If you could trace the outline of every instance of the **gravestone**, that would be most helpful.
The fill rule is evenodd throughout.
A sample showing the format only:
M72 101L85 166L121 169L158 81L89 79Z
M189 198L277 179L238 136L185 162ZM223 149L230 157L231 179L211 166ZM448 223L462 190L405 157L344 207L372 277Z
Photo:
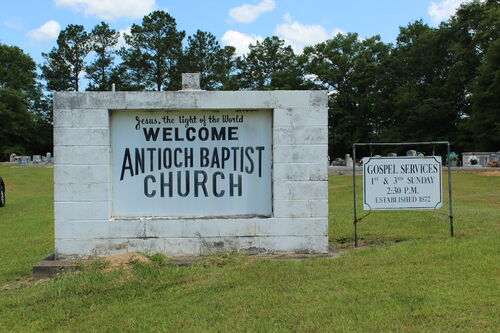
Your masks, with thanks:
M324 253L328 251L328 208L327 165L323 162L327 152L327 91L203 91L199 89L199 75L183 75L183 90L172 92L61 92L54 95L55 185L55 245L57 258L75 258L129 252L163 253L171 256L212 254L222 252L269 253Z
M345 157L345 166L348 167L352 167L353 165L353 161L351 157L350 158L350 154L346 154Z
M27 165L31 162L31 157L29 156L21 156L20 160L18 161L20 161L20 165L26 166Z
M42 162L42 156L40 155L33 155L33 164L41 164Z

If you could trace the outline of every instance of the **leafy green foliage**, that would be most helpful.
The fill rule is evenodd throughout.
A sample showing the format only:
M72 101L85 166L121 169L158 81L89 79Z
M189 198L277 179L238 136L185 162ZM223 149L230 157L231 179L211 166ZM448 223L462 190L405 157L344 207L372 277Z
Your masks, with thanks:
M500 104L500 40L491 43L485 56L485 61L480 67L474 94L472 98L473 105L470 119L468 125L470 130L474 135L472 136L475 148L479 151L497 151L500 146L500 112L499 108Z
M35 62L19 48L0 44L0 161L6 160L11 153L29 154L52 151L51 114L47 100L43 95L40 85L36 81L37 75Z
M380 135L383 140L391 141L403 139L409 141L432 141L449 140L454 141L459 119L459 105L463 104L464 89L462 85L457 85L450 82L452 59L449 54L450 44L449 35L446 30L431 28L421 22L417 21L401 29L396 46L392 53L387 67L390 73L392 90L389 96L391 102L392 110L383 121L388 123Z
M137 79L144 73L145 75L142 80L141 84L146 87L155 87L157 91L166 90L174 90L180 88L180 73L178 65L182 56L182 41L185 36L185 31L178 31L175 19L166 12L162 11L155 11L144 17L141 25L133 24L131 28L131 35L125 35L126 43L131 46L131 49L122 49L122 57L124 57L124 62L132 73L131 75Z
M188 37L188 44L184 53L183 72L199 72L201 75L200 84L202 89L207 90L211 90L222 89L227 86L234 69L234 65L233 56L235 51L234 47L226 46L225 48L221 48L215 36L211 33L198 30L194 35Z
M481 2L472 2L460 8L450 22L449 26L455 33L454 38L455 42L454 47L457 57L457 63L462 65L456 71L464 77L464 73L469 73L464 80L465 89L464 94L467 98L468 108L464 113L459 135L459 144L467 150L480 151L497 151L500 145L499 140L500 131L498 90L499 62L498 54L500 30L500 2L493 0L489 0Z
M341 155L349 151L353 142L450 141L458 151L485 150L496 151L499 147L498 95L495 74L498 70L498 61L495 57L496 42L500 33L500 6L498 1L476 1L462 5L449 22L444 22L437 28L431 28L419 20L401 28L395 46L382 43L377 36L360 41L356 34L339 35L327 41L305 49L308 73L315 75L318 85L330 90L330 110L329 115L330 137L330 154Z
M23 154L27 153L27 148L30 141L32 120L28 111L25 96L20 92L11 88L0 88L0 138L2 138L0 145L0 158L5 159L12 153Z
M329 119L330 135L329 142L336 154L341 155L349 150L353 142L369 142L373 140L378 120L381 118L379 112L383 112L384 98L384 88L382 84L385 62L389 54L389 46L380 41L378 35L361 41L357 34L351 33L346 35L339 34L331 39L304 50L304 54L308 61L306 66L308 73L314 74L319 86L331 90Z
M111 73L110 77L110 81L116 84L116 89L119 90L129 91L144 90L148 85L145 79L148 76L149 64L140 49L129 49L122 47L118 52L122 59L122 63L115 67Z
M306 88L306 84L304 80L302 69L298 60L290 46L286 46L284 41L276 36L266 38L263 42L257 41L254 45L250 44L248 54L242 57L237 59L237 76L238 84L241 89L261 90L282 89L293 90Z
M91 38L82 25L75 25L71 24L59 33L57 40L57 47L53 48L48 54L42 53L46 61L41 67L42 72L42 76L47 82L47 88L52 91L65 91L69 90L78 91L80 74L85 69L85 59L91 50Z
M26 94L30 94L34 92L36 84L36 65L32 58L23 52L19 47L0 44L0 88L9 88L20 91Z
M112 83L110 79L113 68L112 69L113 59L113 49L118 42L118 33L115 29L110 29L108 24L102 21L100 24L94 27L90 35L92 50L96 53L96 57L94 61L86 67L87 78L90 80L88 90L109 91Z

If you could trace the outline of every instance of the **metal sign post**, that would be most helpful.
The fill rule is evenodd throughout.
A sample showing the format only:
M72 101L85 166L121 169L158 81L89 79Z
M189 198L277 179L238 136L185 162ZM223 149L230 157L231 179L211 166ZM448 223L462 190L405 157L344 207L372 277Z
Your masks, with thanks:
M373 146L400 146L433 145L433 155L434 153L434 145L443 144L447 144L448 168L449 211L450 225L450 236L454 236L453 214L452 193L451 168L450 149L450 144L446 141L438 141L434 142L422 142L400 143L357 143L353 144L353 181L354 235L355 247L358 247L358 239L357 224L362 218L358 219L357 214L357 201L356 178L356 146L369 146L371 152ZM439 189L434 189L430 186L425 187L429 195L418 198L423 204L407 204L403 206L392 203L397 201L407 202L408 197L397 198L392 196L390 202L386 203L383 197L381 203L377 208L373 208L365 203L365 210L368 206L368 210L405 209L434 209L441 207L441 160L436 158L430 158L429 164L424 164L422 160L413 160L419 161L420 167L425 169L425 167L434 166L436 172L439 172L439 177L435 180L439 182ZM405 158L399 157L391 158L381 158L379 162L388 162L388 160L393 160L394 164L385 166L390 170L391 166L395 170L395 165L400 165ZM408 191L412 194L417 193L411 188L405 187L404 192ZM425 200L431 200L432 197L432 204L425 204ZM394 177L396 182L401 180L402 177ZM373 177L372 183L380 179L377 177ZM429 182L434 182L434 178L428 177ZM440 196L435 196L438 191ZM373 161L371 158L366 161ZM439 166L435 165L439 162ZM409 199L417 199L413 197ZM414 177L407 177L413 179ZM363 185L366 185L364 181Z
M450 144L451 143L447 142L447 154L448 174L448 180L449 198L450 216L449 214L450 222L450 231L451 237L454 237L453 213L452 198L452 192L451 171L451 167L450 148Z
M353 182L354 202L354 231L355 243L355 247L358 247L357 224L358 220L357 219L357 209L356 194L357 196L356 187L356 154L355 143L353 146Z

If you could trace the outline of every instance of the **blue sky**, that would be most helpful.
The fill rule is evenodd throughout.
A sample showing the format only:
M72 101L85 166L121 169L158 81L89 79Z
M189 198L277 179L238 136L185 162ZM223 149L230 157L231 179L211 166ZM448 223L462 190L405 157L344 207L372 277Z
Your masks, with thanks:
M299 52L306 44L314 44L330 37L337 33L356 32L363 38L379 34L384 42L394 42L400 27L420 18L430 25L436 26L440 21L448 19L454 12L458 5L469 0L283 0L17 0L0 0L0 42L9 45L16 45L22 48L39 63L42 61L41 52L48 52L55 44L57 34L69 24L82 24L89 30L101 21L107 21L113 29L125 32L133 23L140 24L142 16L153 10L158 9L166 10L176 19L179 30L185 30L188 36L198 29L211 32L218 38L222 45L232 45L236 47L239 54L244 54L247 44L272 35L278 35Z

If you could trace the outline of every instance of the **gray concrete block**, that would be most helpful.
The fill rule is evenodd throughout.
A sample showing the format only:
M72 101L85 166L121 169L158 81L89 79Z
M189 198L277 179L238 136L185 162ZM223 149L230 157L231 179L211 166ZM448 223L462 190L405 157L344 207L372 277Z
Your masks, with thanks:
M104 239L138 238L146 238L145 231L145 225L144 221L138 220L119 221L107 220L79 220L81 221L56 222L55 227L55 237L63 239L76 239L81 240Z
M308 163L286 163L280 162L282 163L275 162L273 166L273 175L275 180L286 180L294 181L304 180L302 181L310 180L310 171L311 165Z
M87 145L92 146L110 146L109 128L74 128L54 127L54 146L85 146Z
M79 258L86 258L92 255L93 251L91 241L87 240L63 239L55 238L55 254L56 258L64 259Z
M79 184L83 185L90 184L104 184L105 186L110 187L110 180L107 166L99 165L72 165L56 164L54 167L54 184ZM109 188L106 189L108 192Z
M274 184L274 198L277 200L310 200L315 199L319 200L327 198L327 182L323 181L276 181Z
M328 217L328 200L312 200L308 203L310 203L310 216L313 217Z
M327 219L321 218L277 218L271 223L267 223L264 221L259 221L256 225L256 236L309 236L327 236L327 231L324 227L328 225Z
M110 200L110 192L109 194L110 184L105 182L84 183L67 178L69 177L64 178L65 183L60 183L61 173L57 173L57 181L54 185L54 201L57 202L98 201L106 201ZM86 169L89 167L83 167ZM71 180L71 182L67 181Z
M327 237L321 236L277 236L275 237L261 237L245 238L243 237L238 239L240 252L255 254L271 254L294 253L328 253L328 241Z
M58 128L89 128L96 129L109 128L109 110L102 108L77 108L73 109L54 109L54 127Z
M289 218L306 217L310 217L310 205L309 201L305 200L274 200L273 204L274 213L274 217L281 218ZM287 228L284 229L287 230Z
M280 145L276 143L273 147L273 161L279 163L302 163L327 164L327 145L321 145L317 144L313 145L294 145L290 144Z
M182 90L200 90L200 73L182 73Z
M87 145L74 146L56 145L54 148L55 160L55 164L60 165L101 165L105 166L109 165L110 146L85 146ZM106 170L109 168L105 167L102 169Z
M54 209L55 221L58 222L70 221L87 220L109 220L111 216L110 213L110 203L105 201L99 201L95 202L55 202Z

